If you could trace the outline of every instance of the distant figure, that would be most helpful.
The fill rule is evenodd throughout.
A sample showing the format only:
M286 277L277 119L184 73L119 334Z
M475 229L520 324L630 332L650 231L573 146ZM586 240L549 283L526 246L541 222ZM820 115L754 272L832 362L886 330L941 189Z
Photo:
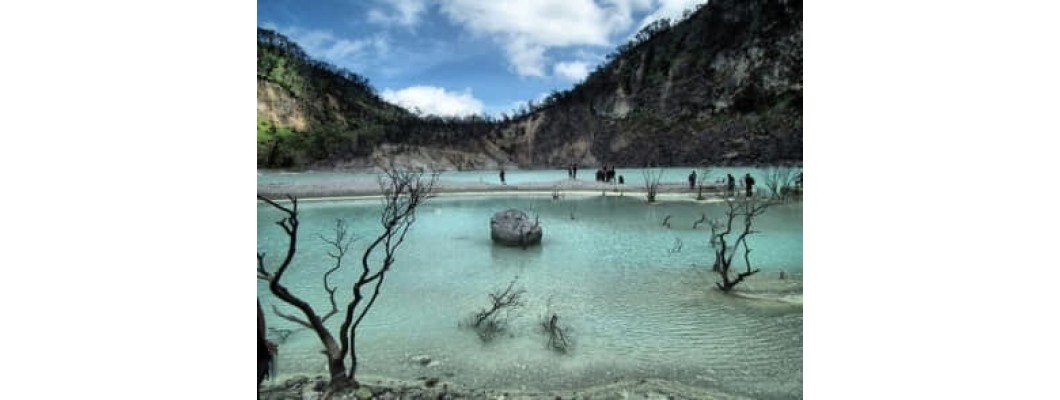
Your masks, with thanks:
M750 198L753 194L753 187L755 183L755 181L749 173L748 172L745 176L744 181L746 188L746 196Z
M506 185L505 176L505 170L502 168L501 167L499 174L500 180L503 185Z
M576 163L572 163L572 176L576 181L577 169L577 165Z
M620 175L618 177L618 183L620 184L624 184L624 177Z
M596 181L601 182L604 180L604 173L602 169L598 169L596 172L596 177L595 175Z
M615 175L615 171L613 166L608 166L610 167L606 167L605 178L606 182L611 183L614 181Z
M797 177L795 183L796 187L800 189L802 188L803 184L803 174L804 173L800 172Z
M730 174L727 174L727 190L731 196L735 193L735 181L734 177Z
M573 179L573 174L572 165L568 164L566 167L568 175L568 179Z
M695 188L696 176L696 172L693 170L690 174L688 178L690 189L694 189Z
M266 339L266 329L264 316L259 302L257 305L257 313L258 325L257 329L258 361L258 387L267 376L270 376L270 372L273 368L274 362L274 357L277 350L276 345Z

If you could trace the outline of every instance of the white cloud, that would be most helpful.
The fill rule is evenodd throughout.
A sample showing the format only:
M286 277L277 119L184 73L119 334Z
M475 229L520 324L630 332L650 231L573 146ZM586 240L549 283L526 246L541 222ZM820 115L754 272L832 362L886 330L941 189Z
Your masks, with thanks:
M482 102L473 96L470 89L466 89L462 92L449 92L443 88L431 86L413 86L395 91L388 88L380 94L386 101L396 104L416 113L422 115L455 116L464 116L481 114L484 107Z
M533 0L513 1L443 0L440 9L452 21L477 34L494 36L504 47L509 62L517 74L524 76L545 76L546 52L549 48L576 46L608 46L610 37L632 26L632 11L645 8L649 1L642 0L609 0L599 3L589 0Z
M681 19L685 10L691 9L700 4L708 2L705 0L657 0L659 4L657 8L651 13L643 18L635 31L639 31L651 23L659 19L668 18L671 22L675 22Z
M386 3L393 9L388 11L381 8L374 8L370 10L367 15L368 21L374 23L384 25L399 25L407 27L412 27L418 24L421 16L427 9L428 0L391 0Z
M378 54L385 54L389 48L387 41L383 36L379 36L351 40L339 37L326 30L312 29L307 29L295 26L281 27L271 23L264 23L264 27L278 31L297 43L311 56L315 58L320 58L332 63L343 66L360 66L359 61L365 59L366 52L373 51Z
M545 56L544 58L545 47L540 45L532 45L521 39L517 39L505 45L506 53L510 62L515 69L517 74L521 76L528 76L541 77L545 76Z
M589 65L587 62L579 61L572 61L568 62L559 62L554 65L554 74L569 81L576 82L583 80L589 73Z

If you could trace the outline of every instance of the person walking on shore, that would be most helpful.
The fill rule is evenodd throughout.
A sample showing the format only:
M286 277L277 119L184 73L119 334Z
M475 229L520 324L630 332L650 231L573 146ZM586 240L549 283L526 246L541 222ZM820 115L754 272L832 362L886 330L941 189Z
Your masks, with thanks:
M506 185L505 178L505 171L503 167L500 170L499 175L502 185Z
M695 188L696 176L696 172L693 170L690 174L688 178L689 185L690 189L694 189Z
M755 181L749 172L745 176L744 181L746 189L746 196L750 198L753 194L753 188L755 184Z
M726 189L730 196L734 195L735 193L735 179L731 174L727 174L727 184Z
M577 169L577 163L572 163L572 176L576 181Z

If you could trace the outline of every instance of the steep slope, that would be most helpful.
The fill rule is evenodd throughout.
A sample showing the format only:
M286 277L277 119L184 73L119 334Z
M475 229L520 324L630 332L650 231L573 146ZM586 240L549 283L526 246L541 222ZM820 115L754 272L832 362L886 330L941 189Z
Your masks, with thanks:
M500 164L517 164L524 167L606 163L627 166L658 165L778 163L802 161L802 1L768 0L713 0L677 24L657 23L638 34L634 41L618 48L606 63L569 91L553 93L546 101L510 118L499 120L476 118L421 118L381 100L364 77L308 58L298 46L275 32L258 29L258 141L259 167L345 166L378 164L391 157L404 164L461 169L494 167Z
M486 139L497 124L478 117L451 119L433 117L421 118L400 107L383 101L364 77L308 57L298 45L277 32L259 28L257 70L258 168L300 168L314 166L330 167L379 165L392 158L401 164L450 169L495 168L499 162L511 163L506 154Z
M385 127L411 117L410 112L379 99L364 77L311 59L294 43L274 32L258 29L258 83L257 87L258 109L258 165L264 167L282 167L307 165L313 162L369 155L382 139Z
M800 1L766 0L713 0L674 27L659 26L639 43L623 46L611 60L570 91L556 94L536 111L501 128L497 145L508 150L521 165L560 165L574 161L590 164L611 163L620 165L722 163L770 163L802 160L802 14Z

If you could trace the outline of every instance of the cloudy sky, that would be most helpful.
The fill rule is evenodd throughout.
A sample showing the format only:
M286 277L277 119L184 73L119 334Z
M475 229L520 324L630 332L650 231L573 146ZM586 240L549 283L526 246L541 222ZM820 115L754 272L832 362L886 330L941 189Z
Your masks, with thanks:
M542 98L553 90L569 89L603 61L605 55L626 41L642 27L658 18L680 18L683 11L706 0L323 0L307 1L285 0L258 0L258 25L281 32L299 44L312 56L366 76L385 99L421 113L444 115L488 114L495 115L512 110L528 100Z

